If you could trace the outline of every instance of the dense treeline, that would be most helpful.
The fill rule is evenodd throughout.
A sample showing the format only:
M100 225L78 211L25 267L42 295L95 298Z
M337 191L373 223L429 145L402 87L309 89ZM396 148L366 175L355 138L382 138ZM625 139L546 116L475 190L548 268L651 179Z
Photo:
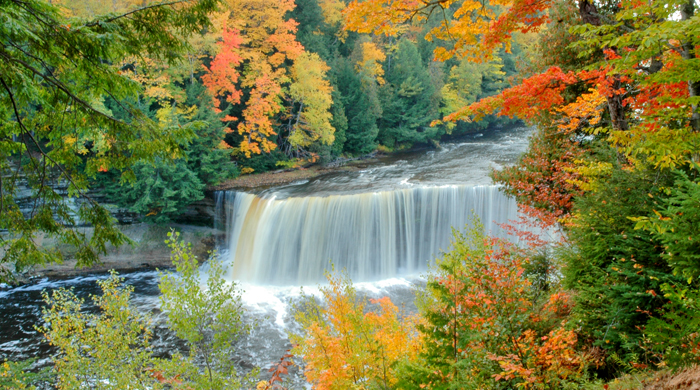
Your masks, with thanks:
M128 241L116 228L103 203L129 211L146 221L164 223L178 217L189 204L203 198L205 189L239 175L299 166L315 161L327 162L340 156L359 156L379 149L394 150L439 140L442 136L484 129L492 122L506 123L511 119L491 117L475 124L464 121L444 123L437 121L457 108L502 90L516 73L516 63L526 58L517 43L479 65L455 58L436 62L432 53L437 44L424 39L425 31L441 21L437 17L408 26L392 37L345 30L344 14L347 4L338 0L267 1L257 0L151 2L142 0L26 1L3 1L3 83L0 87L3 155L0 228L9 230L2 261L22 269L33 264L60 261L62 252L38 247L31 237L40 232L78 249L79 264L92 264L108 242L117 246ZM81 224L107 227L90 237L71 227ZM32 192L30 197L18 197L26 191Z
M387 151L438 141L444 136L482 130L494 122L507 123L513 120L493 117L476 123L464 121L446 124L435 122L456 109L502 90L517 72L515 64L521 53L516 43L514 52L502 52L488 63L475 65L465 60L435 61L433 54L434 45L422 38L427 27L419 25L389 39L344 30L341 12L346 5L338 0L310 0L263 7L244 1L226 4L213 16L211 28L195 39L193 52L181 67L161 69L138 63L126 64L145 88L138 102L149 116L178 122L207 121L206 128L198 130L191 144L184 146L186 159L176 161L176 167L164 162L139 166L135 184L118 182L118 172L100 173L97 185L106 188L107 199L156 222L164 222L176 217L190 203L202 198L204 188L245 173L257 173L319 161L327 162L340 156L356 156L370 153L378 148ZM80 15L95 7L71 3L69 8ZM263 24L250 21L261 17L272 18ZM160 177L171 177L177 171L177 180L170 183ZM114 2L113 7L128 8L128 3ZM256 61L268 62L256 69Z

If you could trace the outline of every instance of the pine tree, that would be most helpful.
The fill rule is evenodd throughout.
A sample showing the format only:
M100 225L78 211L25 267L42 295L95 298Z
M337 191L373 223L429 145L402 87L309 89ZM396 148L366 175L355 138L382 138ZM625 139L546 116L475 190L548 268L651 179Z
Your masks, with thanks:
M345 109L345 114L347 121L346 139L343 151L357 155L371 152L376 146L376 138L378 130L376 121L381 114L376 87L367 80L367 85L363 85L361 78L356 72L350 60L343 58L337 58L335 70L338 89L342 96L342 103Z

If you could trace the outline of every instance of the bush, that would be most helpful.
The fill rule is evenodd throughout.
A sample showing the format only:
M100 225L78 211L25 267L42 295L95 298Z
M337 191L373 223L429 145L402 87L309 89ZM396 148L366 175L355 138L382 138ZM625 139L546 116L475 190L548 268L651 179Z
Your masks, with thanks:
M574 331L566 329L565 322L549 320L562 317L561 310L567 305L567 295L553 291L543 306L535 305L534 293L524 267L527 260L525 253L506 241L484 236L483 226L477 224L464 234L455 231L451 251L446 253L429 275L427 284L419 297L419 309L423 320L418 326L423 341L424 349L417 364L408 365L402 369L401 388L418 389L427 386L433 389L508 389L517 387L558 389L576 387L584 378L586 360L576 351L577 337Z

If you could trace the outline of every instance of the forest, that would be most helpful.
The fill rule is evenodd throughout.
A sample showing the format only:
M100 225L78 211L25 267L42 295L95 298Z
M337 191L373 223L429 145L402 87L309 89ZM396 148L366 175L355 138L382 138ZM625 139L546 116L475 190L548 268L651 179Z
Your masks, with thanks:
M232 360L233 341L249 333L236 284L225 281L225 266L212 258L204 288L200 285L198 263L190 247L173 232L167 240L178 275L164 273L159 282L160 308L188 353L156 356L151 347L153 318L130 307L131 289L116 272L98 283L102 293L91 297L97 312L83 310L84 300L67 289L44 294L43 323L36 328L58 351L51 370L32 370L33 360L0 364L1 388L75 388L292 389L286 379L295 365L313 389L655 389L681 376L686 387L700 383L700 61L700 4L695 0L488 0L178 0L174 1L0 0L0 213L0 277L8 282L18 270L65 260L61 250L42 247L34 237L48 235L72 247L79 266L96 264L106 248L130 243L98 195L152 223L168 224L211 188L239 176L332 162L379 152L392 153L418 146L436 147L452 137L522 122L535 128L526 151L514 165L492 170L491 180L516 201L522 218L505 226L514 240L486 236L478 221L464 231L456 225L451 247L435 260L416 293L416 313L406 313L388 298L366 300L342 270L329 272L320 297L309 295L293 309L297 328L288 335L293 348L268 370L239 373ZM89 237L78 227L87 224L95 228ZM536 233L556 230L555 241ZM22 191L31 193L31 202L19 202Z

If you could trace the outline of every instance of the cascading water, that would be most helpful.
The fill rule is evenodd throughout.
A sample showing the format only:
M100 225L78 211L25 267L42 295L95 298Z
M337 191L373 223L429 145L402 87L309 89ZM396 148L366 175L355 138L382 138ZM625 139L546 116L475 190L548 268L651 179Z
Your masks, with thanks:
M496 186L439 186L346 195L295 197L283 199L267 198L241 192L229 192L217 195L218 202L225 202L229 224L229 254L233 263L233 278L247 283L286 285L312 284L322 281L332 262L336 269L345 269L354 281L368 281L415 273L425 270L428 263L449 246L452 228L462 229L477 215L484 225L486 232L496 236L501 234L498 224L517 218L517 208L515 202L501 193Z

